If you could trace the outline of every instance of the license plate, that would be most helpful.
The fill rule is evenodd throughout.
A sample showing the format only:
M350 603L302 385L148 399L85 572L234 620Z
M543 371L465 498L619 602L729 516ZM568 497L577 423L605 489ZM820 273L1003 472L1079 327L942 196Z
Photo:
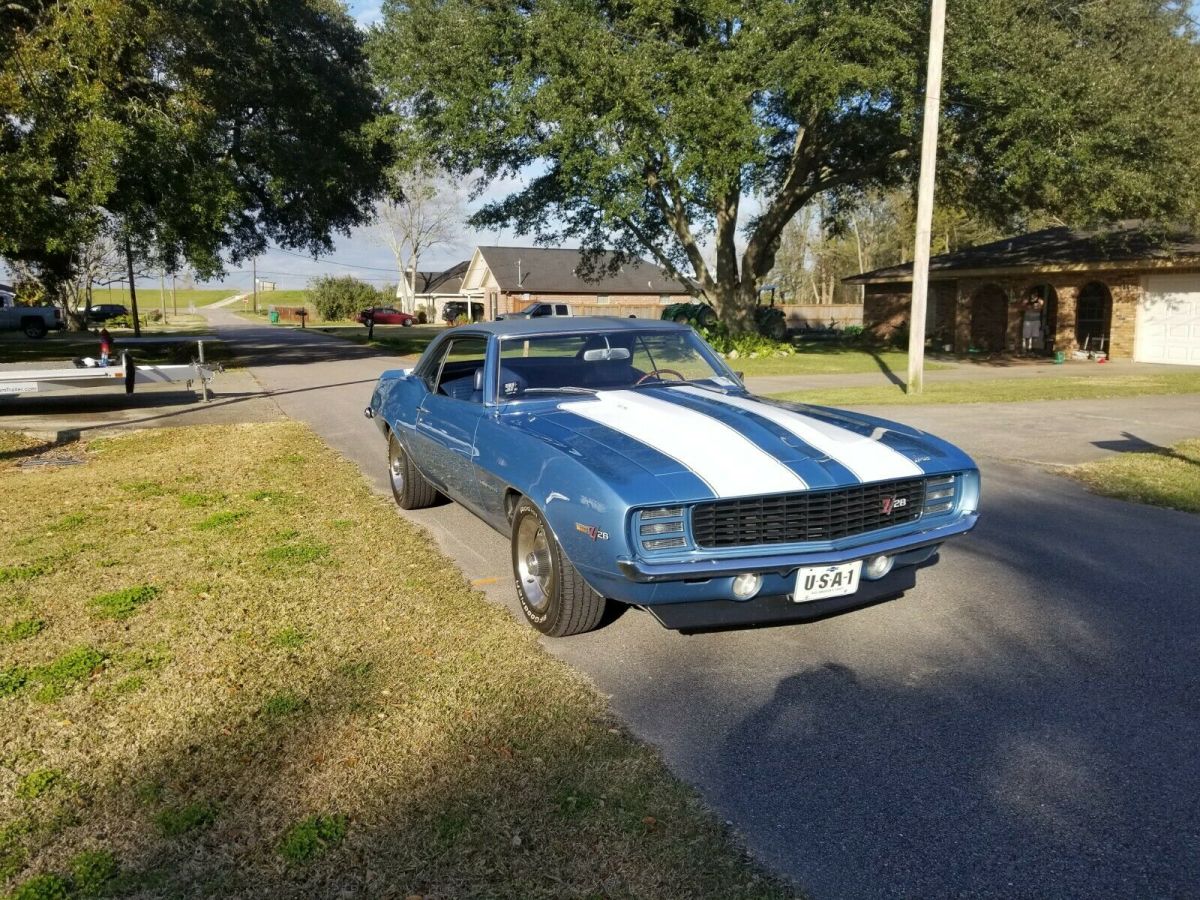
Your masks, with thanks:
M815 600L852 594L858 589L863 560L857 560L846 564L802 568L798 570L795 590L793 596L794 602L806 602Z

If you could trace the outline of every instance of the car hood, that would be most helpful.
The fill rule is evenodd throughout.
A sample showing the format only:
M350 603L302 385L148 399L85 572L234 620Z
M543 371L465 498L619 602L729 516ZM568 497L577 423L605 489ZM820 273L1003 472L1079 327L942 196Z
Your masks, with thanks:
M816 490L919 477L974 468L970 458L949 443L909 427L868 416L831 409L768 400L741 392L726 392L685 385L599 392L596 396L560 401L537 415L523 416L513 424L565 449L585 464L610 476L620 470L619 482L636 482L635 497L651 492L647 478L674 499L691 500Z

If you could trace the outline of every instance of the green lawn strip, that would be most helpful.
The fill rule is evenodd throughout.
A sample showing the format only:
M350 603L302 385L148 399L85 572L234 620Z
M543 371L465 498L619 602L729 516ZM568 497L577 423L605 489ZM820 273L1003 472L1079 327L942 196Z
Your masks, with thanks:
M750 863L692 791L671 776L656 753L630 738L585 680L543 650L530 630L484 600L421 531L369 490L362 476L298 424L273 424L144 431L90 442L85 464L51 471L0 469L0 486L10 507L29 513L0 520L0 545L22 547L21 560L62 559L34 577L0 583L0 606L51 623L43 632L5 646L0 675L0 722L7 759L18 760L0 796L0 894L56 879L72 892L85 874L114 894L333 897L350 886L366 896L381 886L400 896L782 897L789 891ZM95 616L88 599L136 585L155 585L161 592L123 619ZM253 510L250 527L194 529L212 511L192 496L226 497ZM48 528L81 509L90 511L86 540L62 558L64 535ZM370 870L374 887L355 881Z
M885 371L902 374L907 371L907 354L901 351L881 350L858 346L833 343L795 343L795 354L784 356L739 357L725 360L730 367L748 377L787 375L857 374ZM933 361L926 364L926 371L942 370L948 367Z
M1095 492L1105 496L1200 514L1200 439L1191 439L1161 450L1125 453L1070 468L1069 474L1082 482Z
M165 304L169 316L177 307L181 314L187 311L193 305L197 307L207 306L228 298L242 292L243 288L236 287L213 289L176 289L173 302L169 282L166 287ZM139 313L144 315L156 309L160 309L163 302L157 284L152 288L138 287L138 299ZM116 287L109 289L94 291L93 302L97 304L119 304L130 307L129 289Z
M88 332L64 332L51 332L44 339L34 340L8 333L0 334L0 357L6 362L45 362L59 364L52 367L70 367L72 360L85 357L99 358L99 340L96 334ZM168 364L187 364L197 355L196 343L192 335L212 333L207 327L193 326L179 329L143 329L143 337L163 337L178 338L168 343L122 345L122 338L132 337L132 330L114 330L115 351L118 357L123 349L128 350L137 364L155 365ZM229 361L233 356L231 349L222 340L205 341L205 360L211 362Z
M909 396L897 386L806 390L792 391L769 395L776 399L830 406L904 405L942 403L1018 402L1051 400L1112 399L1150 395L1168 395L1200 392L1200 373L1141 374L1122 376L1054 376L927 383L922 394Z

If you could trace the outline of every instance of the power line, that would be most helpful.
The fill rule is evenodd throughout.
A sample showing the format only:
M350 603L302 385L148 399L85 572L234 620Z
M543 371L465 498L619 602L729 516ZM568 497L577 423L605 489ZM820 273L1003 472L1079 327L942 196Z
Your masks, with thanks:
M284 254L309 261L316 264L332 265L361 270L373 271L390 272L394 274L398 274L396 268L390 268L378 267L345 263L327 259L320 259L291 251L281 248L275 248L273 252Z

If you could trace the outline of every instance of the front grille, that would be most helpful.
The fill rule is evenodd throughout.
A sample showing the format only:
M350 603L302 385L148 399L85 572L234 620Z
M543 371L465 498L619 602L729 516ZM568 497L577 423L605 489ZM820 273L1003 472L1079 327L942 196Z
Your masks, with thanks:
M921 517L925 494L925 479L911 479L832 490L741 498L698 504L692 510L692 530L697 545L706 548L798 543L835 540L917 520Z

